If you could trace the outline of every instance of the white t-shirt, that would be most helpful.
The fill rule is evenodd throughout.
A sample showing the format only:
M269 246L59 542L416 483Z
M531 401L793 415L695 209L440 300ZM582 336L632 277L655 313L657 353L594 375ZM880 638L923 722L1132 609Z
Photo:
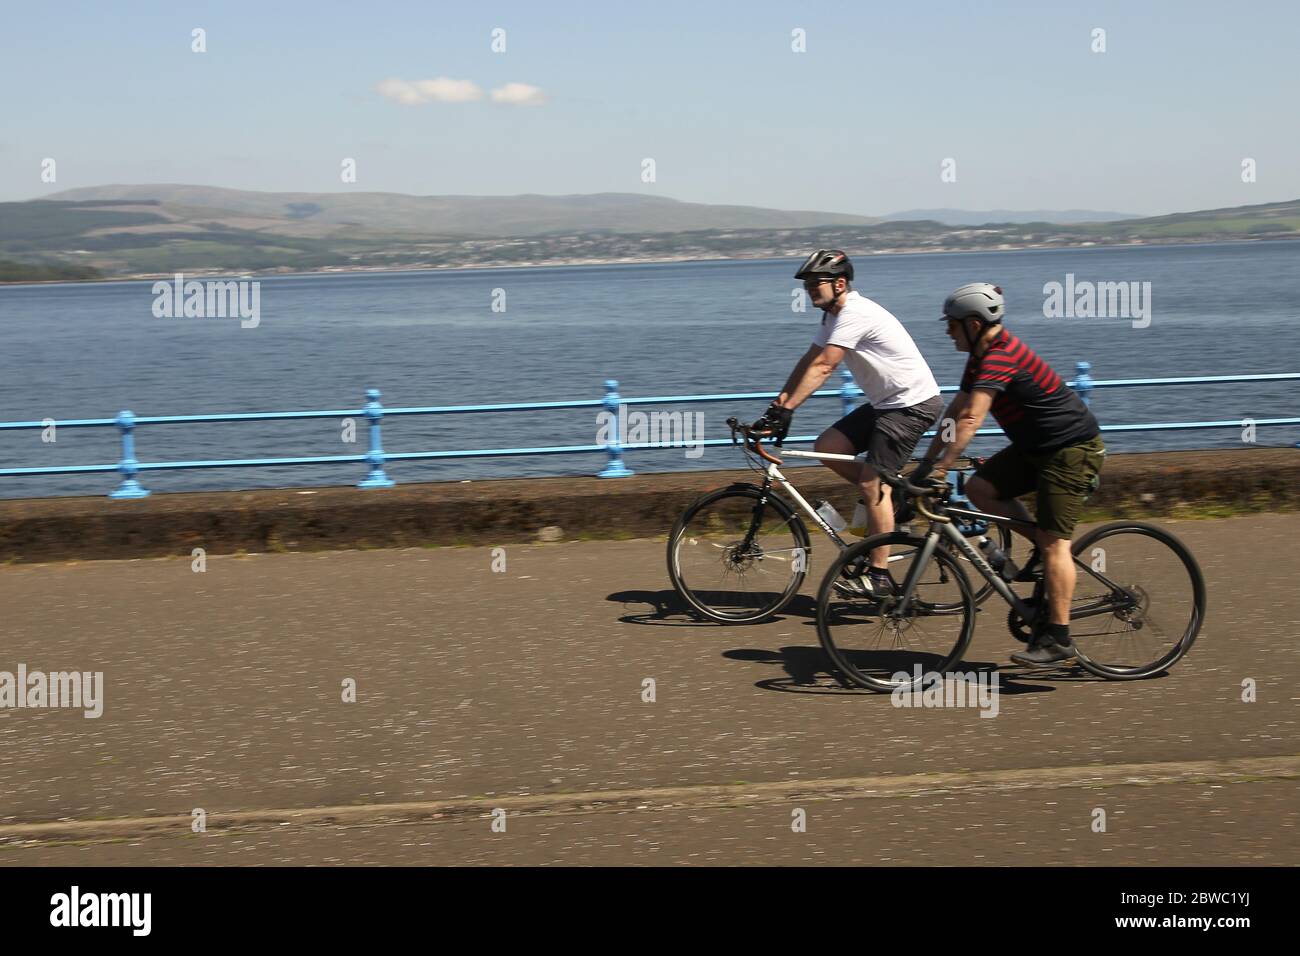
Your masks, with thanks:
M849 291L839 315L826 313L813 343L818 346L835 345L846 349L845 363L870 404L880 410L909 407L928 400L940 394L939 386L912 338L898 319L879 304L855 291Z

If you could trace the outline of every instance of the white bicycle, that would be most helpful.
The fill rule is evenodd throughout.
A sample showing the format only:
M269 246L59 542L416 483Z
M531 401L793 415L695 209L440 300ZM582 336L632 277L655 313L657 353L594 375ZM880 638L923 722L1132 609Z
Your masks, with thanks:
M781 461L767 453L760 440L763 436L733 418L727 420L734 443L743 444L747 460L764 475L760 484L740 482L704 495L683 511L670 534L667 550L668 572L674 587L695 613L708 620L729 624L759 623L775 615L793 599L803 585L812 551L809 529L791 501L842 551L850 547L780 471ZM961 534L979 546L987 535L1003 553L1010 555L1013 538L1009 528L978 519L958 523ZM857 461L854 456L781 449L782 456L822 460ZM910 505L896 501L896 522L900 528L910 519ZM891 554L890 563L908 561L912 551L898 548ZM978 605L994 591L987 582L973 596ZM965 473L958 472L957 492L960 496ZM954 549L953 558L966 563L966 557ZM790 501L772 489L777 482Z

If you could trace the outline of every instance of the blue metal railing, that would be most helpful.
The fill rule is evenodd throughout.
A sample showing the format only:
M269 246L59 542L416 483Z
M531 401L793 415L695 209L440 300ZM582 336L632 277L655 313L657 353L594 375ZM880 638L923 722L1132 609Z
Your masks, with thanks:
M683 441L622 443L619 432L620 407L775 399L777 392L754 392L622 398L616 380L606 380L604 398L567 401L450 406L383 408L378 389L368 389L366 405L360 409L163 416L137 416L125 409L114 418L0 422L0 431L26 429L116 427L120 431L122 454L117 464L0 468L0 477L119 472L122 481L109 497L119 499L143 498L150 493L138 480L141 471L243 467L258 467L366 463L369 472L357 485L362 488L392 487L394 483L384 470L385 462L565 454L606 453L608 462L598 477L625 477L633 474L623 461L624 451L685 446ZM139 426L336 418L364 417L368 423L369 443L367 454L275 458L142 462L136 458L134 430ZM528 412L597 407L610 414L606 440L597 444L507 448L490 448L385 454L381 440L381 422L387 416ZM1300 373L1281 373L1096 381L1091 378L1089 362L1078 362L1076 379L1068 383L1089 404L1093 390L1106 388L1216 384L1300 380ZM1103 431L1161 431L1191 429L1239 428L1249 422L1257 426L1300 425L1300 416L1265 419L1113 424L1101 426ZM852 411L862 393L846 370L841 371L843 386L816 392L815 397L839 397L844 415ZM691 440L689 447L731 445L730 438ZM809 444L817 435L787 437L786 444ZM980 428L976 435L1001 435L999 427ZM945 386L941 392L956 392L958 386Z

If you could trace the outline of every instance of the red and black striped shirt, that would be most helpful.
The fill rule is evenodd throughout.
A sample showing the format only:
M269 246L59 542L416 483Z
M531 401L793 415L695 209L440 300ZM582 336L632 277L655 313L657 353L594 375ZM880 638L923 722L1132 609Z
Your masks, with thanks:
M1073 390L1069 388L1051 367L1019 339L1003 328L983 356L969 358L960 385L960 390L968 393L976 387L996 391L991 409L993 416L1015 446L1029 452L1045 452L1080 443L1101 434L1097 421Z

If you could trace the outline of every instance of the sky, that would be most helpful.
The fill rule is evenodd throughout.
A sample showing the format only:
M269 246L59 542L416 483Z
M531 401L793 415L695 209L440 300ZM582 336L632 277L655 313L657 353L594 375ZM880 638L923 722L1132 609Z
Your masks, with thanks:
M518 3L370 2L112 2L34 3L0 0L0 201L42 198L63 189L114 183L190 183L243 189L312 192L379 191L426 195L633 192L690 201L877 215L914 208L1098 209L1146 215L1300 198L1300 148L1294 44L1300 32L1300 4L1283 0L1252 3L1152 2L781 2ZM341 180L343 160L355 160L356 182ZM193 30L205 31L206 52L193 52ZM55 182L41 181L45 159L54 159ZM504 52L493 51L493 30L504 30ZM1255 182L1242 182L1245 160L1254 162ZM644 181L645 159L653 159L654 181Z

